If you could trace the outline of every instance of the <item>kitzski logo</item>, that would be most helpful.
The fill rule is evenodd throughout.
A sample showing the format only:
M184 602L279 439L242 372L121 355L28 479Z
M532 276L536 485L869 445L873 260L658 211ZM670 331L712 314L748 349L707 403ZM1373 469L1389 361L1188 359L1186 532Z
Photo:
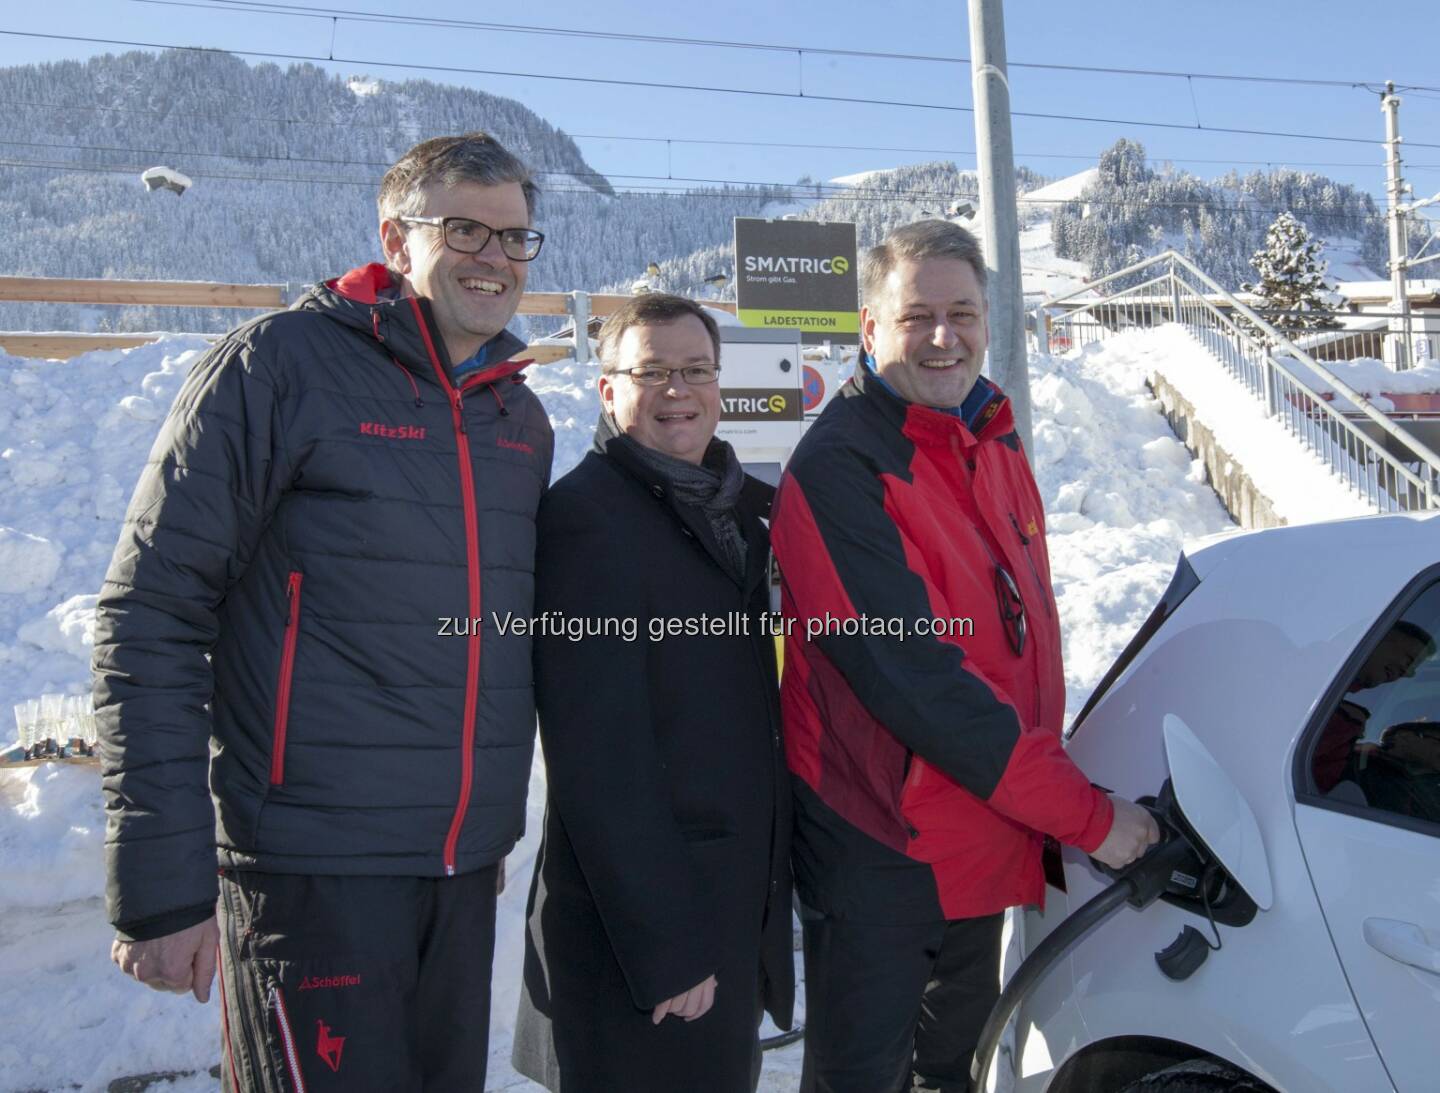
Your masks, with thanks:
M317 1020L318 1031L316 1052L331 1070L338 1073L341 1062L341 1058L346 1038L342 1036L331 1036L330 1027L322 1021Z
M426 435L426 428L408 425L392 426L377 422L360 422L359 427L360 435L378 436L390 439L413 440L424 440Z

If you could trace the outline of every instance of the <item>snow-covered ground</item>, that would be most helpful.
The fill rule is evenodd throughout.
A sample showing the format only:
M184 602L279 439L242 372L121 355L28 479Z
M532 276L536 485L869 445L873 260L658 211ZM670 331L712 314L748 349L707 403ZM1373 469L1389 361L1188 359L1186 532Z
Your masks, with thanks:
M120 976L107 962L110 933L103 916L103 823L96 768L78 763L0 769L0 1091L102 1089L117 1076L163 1071L195 1071L165 1088L181 1093L213 1093L218 1084L205 1072L218 1058L218 1007L146 990ZM130 491L164 410L205 343L196 337L173 337L135 350L96 352L62 363L0 358L0 711L44 691L85 692L93 602ZM1036 471L1049 515L1052 565L1066 638L1067 704L1071 716L1164 590L1184 540L1233 528L1199 469L1170 433L1143 383L1156 356L1181 358L1187 347L1158 330L1032 364ZM532 772L529 834L512 855L498 925L489 1089L535 1091L507 1065L519 983L523 908L543 810L543 768ZM556 474L565 473L587 450L597 409L594 366L571 361L533 369L530 383L548 407L556 433ZM799 1045L768 1055L761 1089L776 1093L797 1088ZM1337 500L1329 515L1351 511Z
M1210 428L1219 444L1244 468L1259 491L1272 500L1276 514L1293 524L1332 518L1366 515L1375 511L1336 477L1318 456L1301 446L1279 420L1267 416L1263 404L1225 370L1183 327L1173 323L1146 331L1129 331L1108 340L1104 351L1115 367L1158 372L1194 407L1198 418Z

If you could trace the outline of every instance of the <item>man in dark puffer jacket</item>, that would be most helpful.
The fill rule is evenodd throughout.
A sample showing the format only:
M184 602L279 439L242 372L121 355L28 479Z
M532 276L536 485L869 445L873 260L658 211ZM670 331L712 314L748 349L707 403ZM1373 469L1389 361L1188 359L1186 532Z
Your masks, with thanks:
M118 933L112 956L124 971L153 987L208 998L219 944L226 1089L467 1090L484 1088L496 887L502 860L521 834L535 723L528 639L496 640L492 619L532 614L535 510L549 477L553 440L546 414L511 358L524 344L506 331L543 238L530 227L537 190L524 165L484 133L420 143L387 173L378 196L385 265L370 265L314 288L291 309L236 328L193 367L143 470L100 597L94 657L107 813L108 910Z

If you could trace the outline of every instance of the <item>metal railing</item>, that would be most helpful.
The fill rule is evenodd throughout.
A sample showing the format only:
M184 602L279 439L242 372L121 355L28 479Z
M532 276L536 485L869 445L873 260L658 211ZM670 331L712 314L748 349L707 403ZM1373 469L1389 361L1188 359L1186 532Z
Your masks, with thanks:
M1380 513L1440 508L1440 456L1397 425L1248 306L1242 303L1178 252L1167 251L1065 294L1048 299L1036 307L1034 328L1041 353L1068 349L1131 329L1178 322L1302 444L1330 467L1333 473ZM1092 299L1088 296L1108 284L1149 271L1152 275L1113 294ZM1319 392L1333 392L1355 406L1355 421L1331 404ZM1066 304L1069 312L1055 311Z

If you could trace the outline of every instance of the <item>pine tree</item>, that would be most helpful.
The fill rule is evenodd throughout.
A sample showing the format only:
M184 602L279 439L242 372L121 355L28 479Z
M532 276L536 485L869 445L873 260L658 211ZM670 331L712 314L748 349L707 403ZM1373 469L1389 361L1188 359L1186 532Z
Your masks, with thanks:
M1287 211L1281 213L1267 230L1264 248L1255 252L1250 261L1260 278L1258 282L1242 284L1242 288L1261 297L1267 309L1285 313L1276 317L1275 325L1286 332L1306 330L1332 329L1338 326L1326 297L1332 288L1324 280L1329 264L1322 258L1323 240L1312 238L1304 224Z

